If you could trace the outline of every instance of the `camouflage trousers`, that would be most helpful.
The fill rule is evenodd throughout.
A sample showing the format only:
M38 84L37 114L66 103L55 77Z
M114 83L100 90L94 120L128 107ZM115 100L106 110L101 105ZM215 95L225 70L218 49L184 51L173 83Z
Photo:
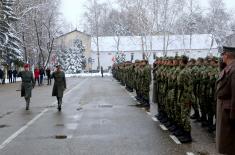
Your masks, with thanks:
M190 115L191 107L191 103L186 102L182 102L184 103L181 103L181 127L182 127L184 131L189 132L191 132Z

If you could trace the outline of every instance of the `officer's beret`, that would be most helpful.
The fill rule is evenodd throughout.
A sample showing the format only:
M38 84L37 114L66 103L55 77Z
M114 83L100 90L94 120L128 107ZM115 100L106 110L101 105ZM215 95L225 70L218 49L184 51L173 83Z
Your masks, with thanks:
M24 64L24 68L29 68L29 64Z

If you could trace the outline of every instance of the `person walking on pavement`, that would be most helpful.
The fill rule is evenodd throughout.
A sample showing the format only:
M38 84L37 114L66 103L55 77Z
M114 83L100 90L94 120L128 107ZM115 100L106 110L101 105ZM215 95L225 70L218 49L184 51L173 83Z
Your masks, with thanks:
M18 74L17 70L15 68L13 71L13 83L16 83L17 74Z
M0 67L0 78L1 82L0 83L3 84L3 79L4 73L2 69Z
M37 80L38 83L38 86L40 86L39 77L40 72L38 68L36 67L34 70L35 84Z
M103 79L103 67L101 65L101 73Z
M8 75L9 83L12 83L12 76L13 74L12 69L9 69L8 71Z
M45 72L43 67L41 67L40 70L40 85L43 85L43 79L45 75Z
M220 73L219 77L216 82L217 109L216 126L216 147L219 153L224 154L230 155L234 155L235 149L235 43L234 45L235 40L235 36L229 36L226 42L226 46L223 46L223 50L221 54L223 61L226 65L226 66Z
M54 83L52 92L52 96L56 96L57 97L58 105L58 110L61 111L62 100L64 91L66 88L66 82L65 73L61 70L61 66L59 65L56 66L56 71L52 73L52 76L50 77L54 78Z
M25 64L24 67L24 71L21 71L18 76L21 77L22 81L21 88L21 97L24 97L26 102L26 110L29 110L30 100L30 99L32 95L32 89L34 88L35 84L34 77L33 79L33 74L29 69L29 64Z
M51 85L51 71L49 67L46 69L46 72L48 82L47 85Z

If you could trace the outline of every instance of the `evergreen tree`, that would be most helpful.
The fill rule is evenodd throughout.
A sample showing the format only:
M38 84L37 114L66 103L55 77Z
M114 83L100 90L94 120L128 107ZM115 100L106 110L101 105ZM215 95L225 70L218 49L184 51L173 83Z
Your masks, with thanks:
M7 63L10 63L15 60L21 58L21 52L19 44L21 43L20 39L18 37L17 39L16 33L13 27L13 23L17 21L17 18L12 8L14 4L14 1L12 0L1 0L0 3L0 51L2 59Z
M120 52L120 51L116 53L115 57L114 61L115 59L115 63L119 64L120 63L125 62L126 56L124 52Z
M59 63L61 64L64 69L66 73L75 74L73 73L78 73L82 70L85 69L86 65L86 61L84 55L85 49L83 45L81 40L78 39L74 41L74 46L67 49L62 49L58 54Z

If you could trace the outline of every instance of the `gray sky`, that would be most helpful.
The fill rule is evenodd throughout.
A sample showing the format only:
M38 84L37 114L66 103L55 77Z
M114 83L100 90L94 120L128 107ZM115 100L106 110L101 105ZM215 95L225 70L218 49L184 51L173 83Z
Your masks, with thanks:
M82 16L83 14L85 9L84 6L87 0L62 0L61 9L61 11L63 15L67 22L72 24L73 25L79 27L77 28L82 28L79 26L79 22L82 20ZM228 9L235 10L235 0L224 0L225 3ZM201 4L202 5L206 7L207 6L208 0L199 0Z

